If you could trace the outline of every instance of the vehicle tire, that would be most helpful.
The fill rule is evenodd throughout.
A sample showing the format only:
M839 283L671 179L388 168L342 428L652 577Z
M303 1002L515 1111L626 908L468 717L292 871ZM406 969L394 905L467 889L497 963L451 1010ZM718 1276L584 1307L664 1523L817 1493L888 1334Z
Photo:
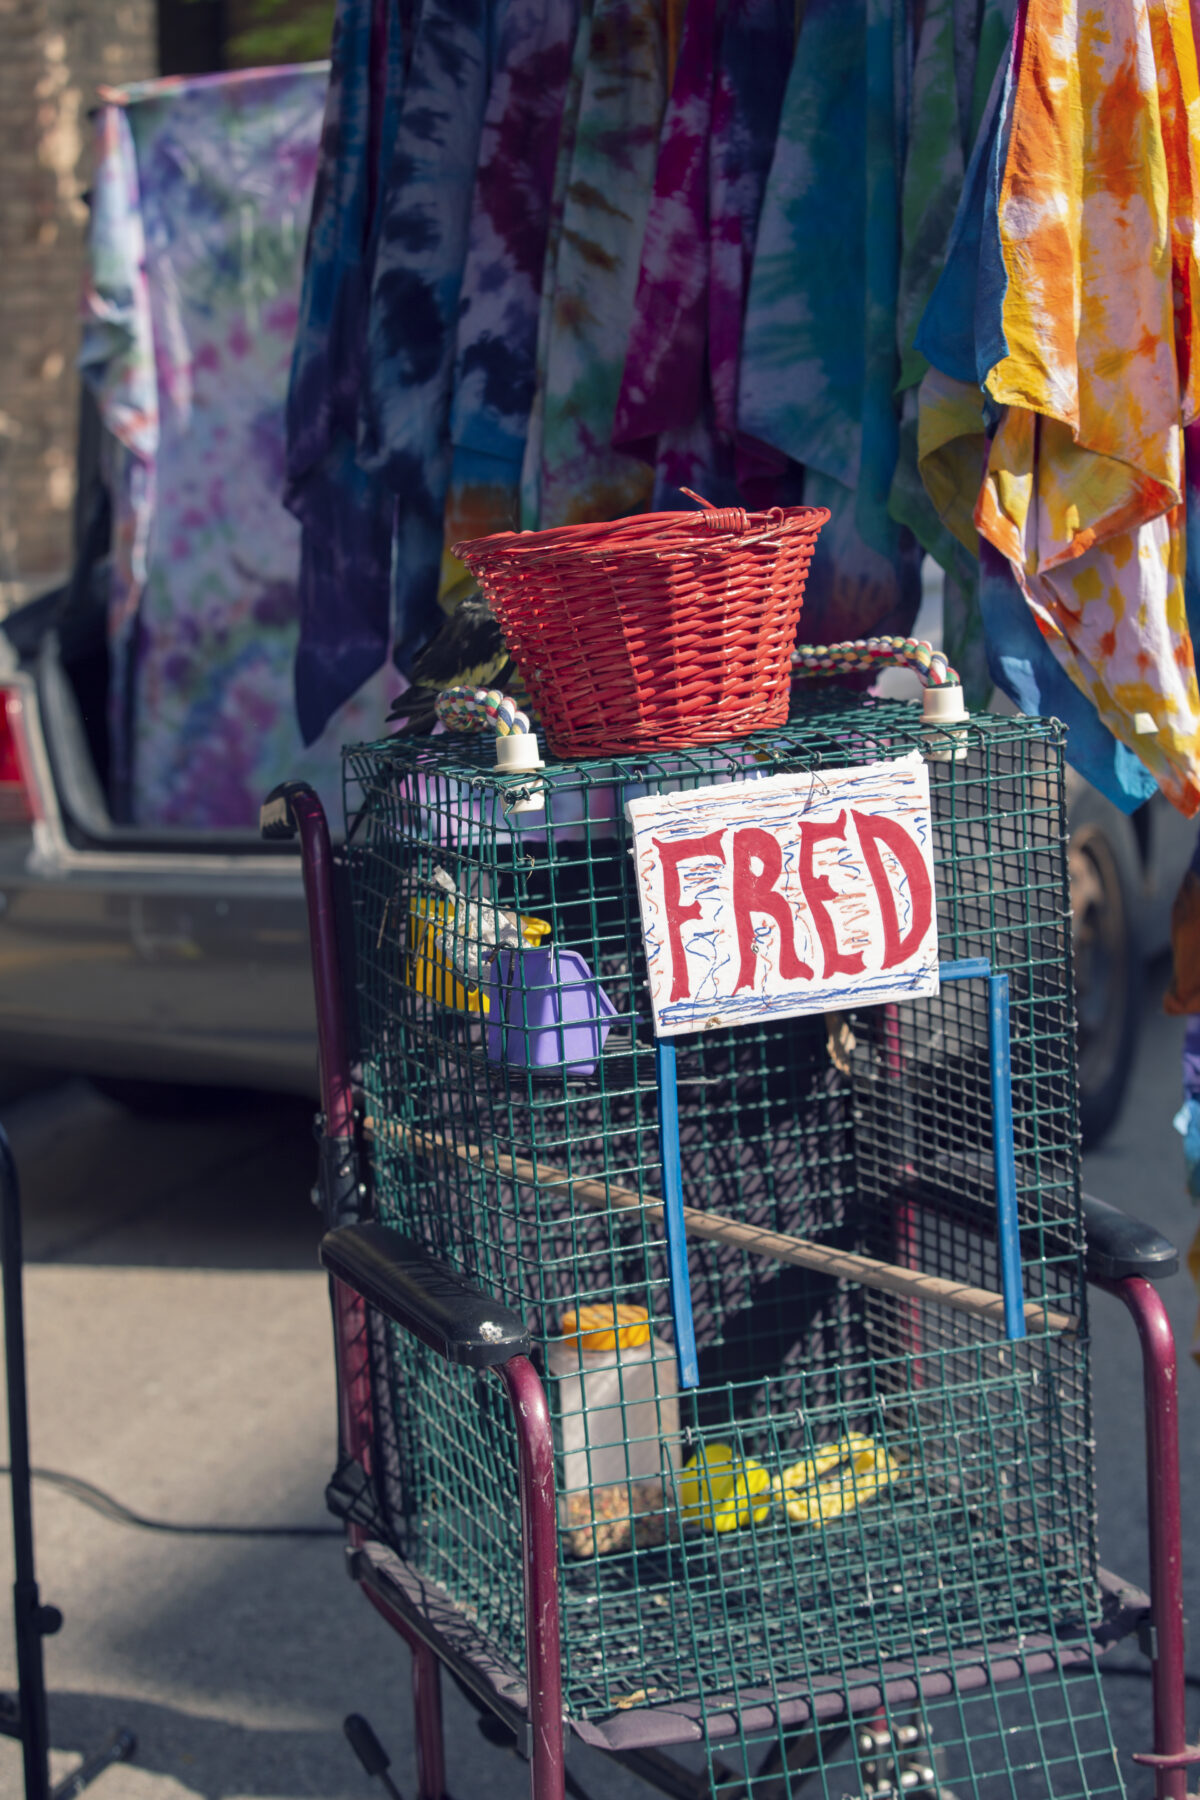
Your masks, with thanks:
M241 1097L240 1090L101 1075L94 1075L89 1078L93 1087L103 1096L139 1118L166 1120L180 1120L207 1117L236 1105Z
M1073 795L1068 812L1068 849L1077 1014L1080 1121L1084 1149L1094 1148L1115 1122L1123 1103L1139 1037L1142 994L1142 959L1137 930L1137 898L1141 885L1141 865L1136 836L1128 818L1086 786Z

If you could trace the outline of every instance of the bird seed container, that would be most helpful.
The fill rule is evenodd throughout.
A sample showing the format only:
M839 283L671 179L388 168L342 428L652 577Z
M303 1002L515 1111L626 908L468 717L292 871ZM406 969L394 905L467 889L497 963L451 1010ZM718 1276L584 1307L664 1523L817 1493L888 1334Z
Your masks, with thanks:
M561 1457L559 1511L568 1551L578 1558L661 1543L666 1536L667 1516L662 1472L664 1456L672 1467L678 1460L679 1413L674 1349L653 1335L646 1307L619 1303L583 1305L561 1315L561 1336L549 1342L546 1364L555 1403L556 1438Z

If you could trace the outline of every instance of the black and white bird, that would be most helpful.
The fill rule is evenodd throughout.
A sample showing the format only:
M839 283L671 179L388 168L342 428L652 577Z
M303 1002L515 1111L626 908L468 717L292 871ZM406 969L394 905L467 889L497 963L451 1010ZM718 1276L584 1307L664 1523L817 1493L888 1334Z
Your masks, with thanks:
M515 668L497 622L484 596L476 590L464 596L428 644L413 659L410 673L411 687L396 699L388 716L404 734L428 734L436 723L435 702L440 691L457 686L507 689L515 681Z

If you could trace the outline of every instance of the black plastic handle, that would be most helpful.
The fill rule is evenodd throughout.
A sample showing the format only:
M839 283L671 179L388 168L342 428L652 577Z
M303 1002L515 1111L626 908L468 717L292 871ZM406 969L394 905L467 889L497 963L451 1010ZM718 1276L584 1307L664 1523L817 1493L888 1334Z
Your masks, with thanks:
M530 1331L513 1311L491 1300L469 1281L428 1252L421 1244L393 1229L374 1223L345 1225L326 1234L319 1249L323 1265L378 1310L451 1362L479 1369L495 1366L530 1351Z
M268 842L289 841L296 837L299 827L294 806L294 801L307 799L316 802L317 797L310 784L294 780L281 783L272 790L260 807L259 823L260 835Z
M1082 1199L1085 1233L1085 1270L1089 1279L1110 1281L1139 1276L1152 1281L1165 1279L1179 1271L1178 1249L1154 1227L1135 1218L1109 1203L1085 1194Z

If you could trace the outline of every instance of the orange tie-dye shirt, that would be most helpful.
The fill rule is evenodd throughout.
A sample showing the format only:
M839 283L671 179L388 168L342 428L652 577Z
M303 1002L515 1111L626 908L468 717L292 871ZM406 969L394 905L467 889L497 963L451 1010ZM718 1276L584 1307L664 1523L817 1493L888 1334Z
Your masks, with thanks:
M1200 199L1200 78L1186 0L1029 0L1009 151L1000 198L1000 238L1007 279L1002 321L1008 354L991 369L985 386L1004 408L973 517L979 532L1007 557L1051 650L1112 731L1141 758L1171 800L1189 816L1200 808L1200 698L1184 605L1185 554L1182 427L1200 412L1200 368L1195 367L1200 298L1195 225Z

